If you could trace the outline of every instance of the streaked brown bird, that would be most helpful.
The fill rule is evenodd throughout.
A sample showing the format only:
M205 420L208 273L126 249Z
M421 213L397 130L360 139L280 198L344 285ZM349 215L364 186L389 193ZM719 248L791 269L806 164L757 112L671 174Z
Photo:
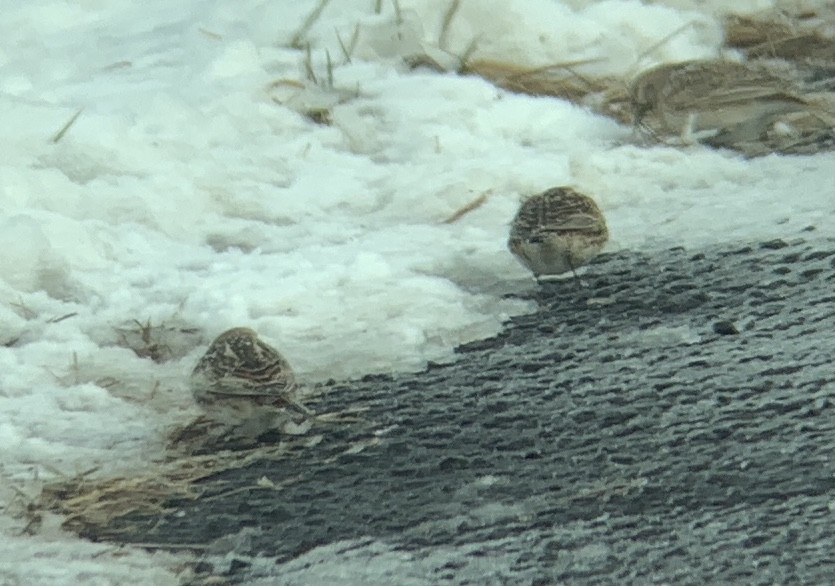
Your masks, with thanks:
M538 279L543 275L556 275L571 271L585 264L600 252L608 239L608 230L603 213L591 198L568 187L556 187L531 197L524 201L512 222L508 245L510 250Z
M745 149L746 145L767 139L777 123L793 120L798 113L820 114L822 125L831 124L831 114L822 109L820 100L810 99L797 80L756 63L742 63L718 60L700 60L658 65L638 75L632 84L630 92L635 126L645 134L657 140L680 138L683 143L703 142L716 146Z
M280 353L260 339L254 330L243 327L237 327L224 332L213 341L204 355L198 362L191 375L191 388L197 402L211 419L229 425L247 424L255 430L253 434L262 433L270 428L279 413L286 412L288 408L309 416L312 412L296 401L294 397L297 386L292 368Z

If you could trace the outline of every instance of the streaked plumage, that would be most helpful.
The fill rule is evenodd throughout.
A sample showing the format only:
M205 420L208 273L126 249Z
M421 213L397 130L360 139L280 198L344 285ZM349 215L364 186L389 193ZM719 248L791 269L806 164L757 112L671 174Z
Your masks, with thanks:
M630 91L635 125L647 134L658 139L679 137L685 142L703 141L720 146L732 146L761 139L781 117L791 113L806 111L814 107L804 96L802 90L794 80L759 65L717 60L705 60L666 64L649 69L638 76L633 83Z
M293 396L296 389L295 377L291 367L279 352L261 340L254 330L240 327L225 331L213 341L204 355L198 362L191 375L191 385L194 397L211 418L230 425L258 417L262 419L271 417L276 413L290 407L309 415L308 410L295 401Z
M556 275L572 271L586 263L599 253L608 239L608 231L603 213L591 198L568 187L556 187L524 200L512 223L508 245L511 251L537 278L542 275Z

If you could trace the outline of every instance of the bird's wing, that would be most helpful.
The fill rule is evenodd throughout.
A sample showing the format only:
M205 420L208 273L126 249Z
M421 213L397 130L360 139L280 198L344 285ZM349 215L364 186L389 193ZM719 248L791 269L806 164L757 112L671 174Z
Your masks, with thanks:
M579 213L574 213L548 221L535 228L535 235L540 237L567 232L590 231L595 231L599 229L601 224L600 219L591 214Z
M778 88L763 86L747 85L734 87L717 87L694 97L690 105L685 104L686 109L694 110L741 105L745 105L755 101L768 101L795 102L799 104L805 103L802 99Z
M212 382L206 391L212 394L240 397L283 397L295 390L295 382L289 377L283 379L275 378L266 383L257 383L248 378L244 378L232 375L222 377Z

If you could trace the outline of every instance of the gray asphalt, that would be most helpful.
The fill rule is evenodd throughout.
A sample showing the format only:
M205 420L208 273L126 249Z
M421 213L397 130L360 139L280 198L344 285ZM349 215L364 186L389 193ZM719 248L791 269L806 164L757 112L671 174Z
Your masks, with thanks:
M375 575L395 584L831 584L835 571L835 240L812 230L777 240L695 250L677 248L649 256L627 251L599 258L584 275L585 287L572 280L546 283L535 293L540 312L512 320L499 336L460 347L458 360L417 374L373 377L330 385L315 409L324 411L365 405L367 422L318 428L324 441L282 461L266 461L209 479L204 499L173 504L171 513L155 519L125 519L130 542L209 543L228 534L242 536L224 559L207 555L197 571L233 582L254 582L259 575L274 575L263 584L315 584L334 571L342 584L372 584ZM289 482L280 491L246 490L218 500L211 495L253 485L264 476L276 483ZM373 438L378 441L355 454L345 449Z

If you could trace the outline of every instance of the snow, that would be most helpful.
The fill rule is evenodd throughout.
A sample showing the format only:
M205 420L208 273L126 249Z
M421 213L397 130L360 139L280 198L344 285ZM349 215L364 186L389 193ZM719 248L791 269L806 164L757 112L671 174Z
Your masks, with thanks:
M373 0L334 1L303 35L319 85L305 79L305 52L288 46L317 2L116 1L5 3L0 60L0 329L0 583L40 584L173 583L186 557L90 544L56 529L29 537L23 530L21 495L35 495L39 483L96 468L102 477L160 459L169 426L184 423L197 412L184 383L210 338L231 326L251 326L282 351L307 383L391 371L420 370L428 360L450 360L455 345L494 334L508 318L534 308L506 295L536 286L505 248L508 226L522 196L569 183L594 196L608 217L612 240L608 248L648 252L667 247L798 236L809 225L833 233L832 154L745 160L728 152L628 145L631 130L562 100L509 94L478 78L407 69L401 58L421 52L461 54L475 39L477 59L511 62L523 67L587 59L586 74L627 76L652 63L718 55L722 33L713 6L686 2L499 0L489 5L463 1L446 34L440 34L448 0L400 0L400 16L387 1L376 15ZM124 347L135 322L168 325L172 360L157 364ZM299 112L314 107L332 107L333 126L317 125ZM486 192L486 203L452 224L443 221ZM749 12L770 2L734 2L735 9ZM359 30L350 63L341 51ZM56 134L80 110L76 121L56 143ZM335 87L327 87L329 54Z

